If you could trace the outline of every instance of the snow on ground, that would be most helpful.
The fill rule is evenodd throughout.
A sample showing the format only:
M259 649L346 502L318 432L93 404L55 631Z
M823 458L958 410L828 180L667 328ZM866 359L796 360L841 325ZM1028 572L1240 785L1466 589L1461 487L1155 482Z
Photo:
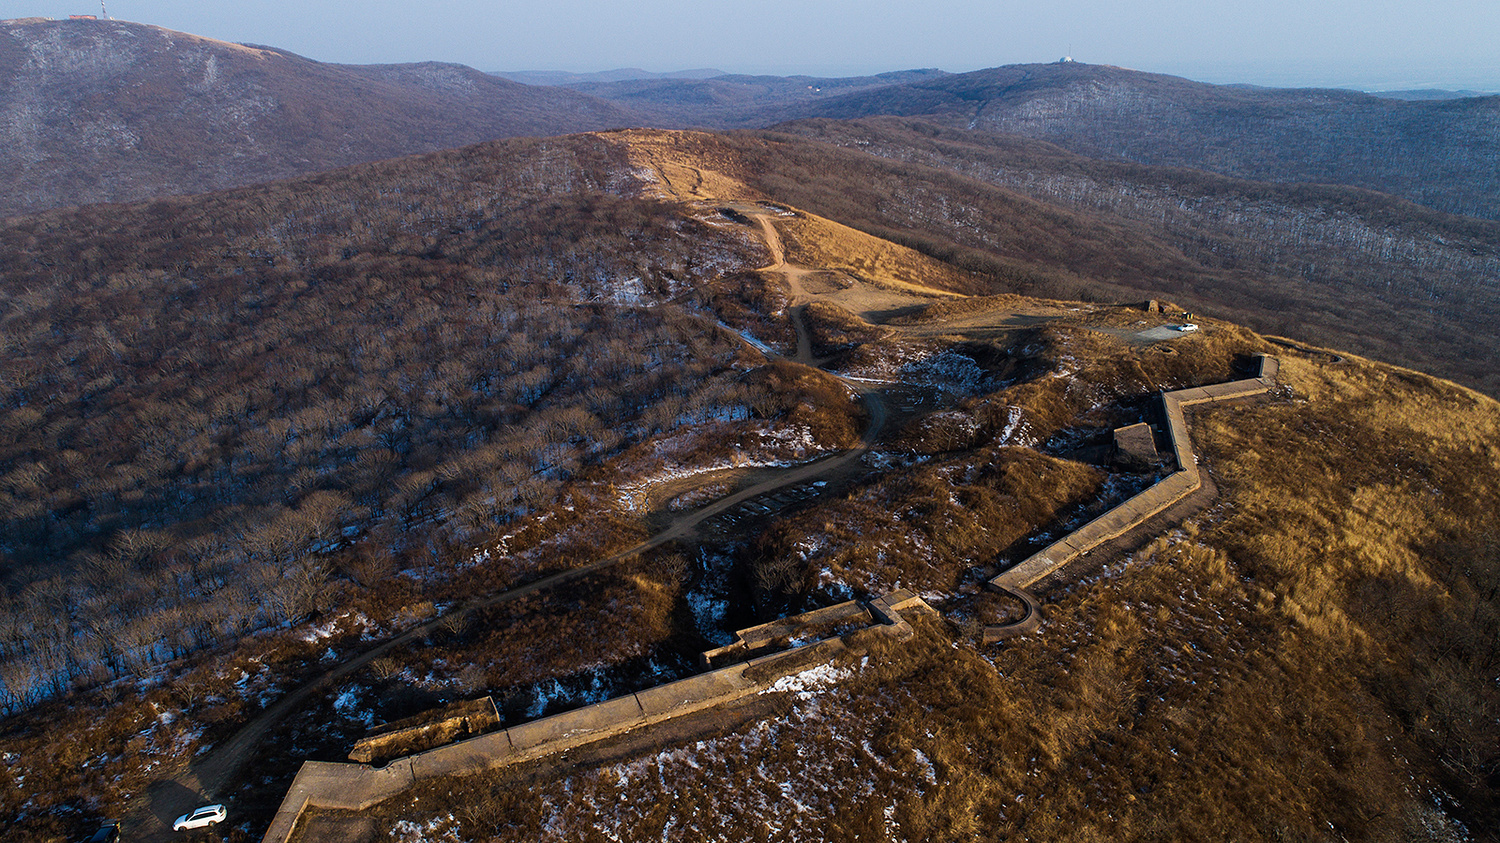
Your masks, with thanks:
M776 352L767 344L745 330L737 330L720 320L716 325L726 331L737 334L746 342L759 351L765 354L775 354Z
M798 673L782 677L761 693L795 692L798 699L807 700L815 696L820 688L834 684L852 675L852 670L836 668L831 664L823 664Z
M619 487L617 497L619 505L627 511L639 511L649 506L652 491L662 484L729 469L794 467L823 455L826 451L819 446L809 428L801 425L778 428L760 427L735 432L741 444L733 447L729 454L698 462L693 459L702 455L708 440L721 445L723 429L716 425L708 425L681 433L653 444L654 456L660 460L655 470L643 472L644 479Z
M464 843L464 838L459 835L457 821L451 813L441 817L435 818L422 823L405 820L397 821L390 832L390 839L399 843Z
M933 761L918 748L883 745L872 737L879 726L867 718L884 707L854 713L840 682L859 669L822 665L780 680L773 689L790 695L791 709L784 716L757 721L731 733L692 742L593 769L576 771L559 780L537 784L531 795L539 813L523 832L485 824L464 830L487 840L679 840L709 843L740 843L745 839L796 840L829 839L829 819L857 804L873 807L883 832L870 839L896 843L912 832L901 825L902 812L893 808L928 791L940 776ZM393 831L393 840L453 840L450 807ZM734 799L723 799L725 787L733 788Z
M687 593L686 600L694 619L695 628L704 639L721 647L733 642L734 634L725 628L729 610L729 577L734 565L733 551L719 553L702 547L697 554L696 564L697 572Z

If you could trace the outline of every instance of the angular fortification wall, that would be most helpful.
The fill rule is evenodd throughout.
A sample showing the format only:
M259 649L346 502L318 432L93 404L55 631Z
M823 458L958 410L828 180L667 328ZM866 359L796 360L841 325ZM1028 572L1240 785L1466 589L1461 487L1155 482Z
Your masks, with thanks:
M660 686L394 760L380 769L363 764L305 761L264 838L262 843L282 843L293 838L299 817L310 807L363 810L394 796L422 780L447 775L476 772L528 761L764 692L780 679L848 652L859 652L870 636L905 640L915 635L908 618L914 614L937 614L919 597L903 589L865 604L852 601L812 612L812 622L803 625L796 616L740 632L738 642L811 637L829 628L829 622L868 621L846 632Z
M1028 590L1083 554L1127 532L1180 501L1201 487L1202 481L1186 424L1183 408L1199 404L1241 399L1266 393L1274 388L1280 362L1261 353L1255 357L1255 377L1225 383L1161 393L1159 397L1165 429L1177 470L1152 486L988 581L991 588L1014 596L1026 605L1026 613L1021 620L1002 626L987 627L983 634L987 643L1034 631L1041 623L1037 602Z
M262 843L284 843L294 836L300 816L310 807L363 810L394 796L422 780L451 774L470 773L528 761L761 693L784 677L851 651L859 652L872 635L906 640L914 634L908 619L913 613L937 614L920 598L904 589L867 603L851 601L739 631L733 643L701 655L704 666L717 668L693 677L397 759L380 769L363 764L308 761L302 766ZM1024 606L1023 616L1013 623L985 628L984 641L997 641L1036 630L1041 624L1040 606L1029 589L1086 552L1129 531L1199 489L1202 483L1185 421L1183 408L1198 404L1247 398L1272 390L1280 364L1273 358L1258 354L1254 378L1160 394L1163 422L1177 470L1146 490L988 581L990 588L1015 596Z

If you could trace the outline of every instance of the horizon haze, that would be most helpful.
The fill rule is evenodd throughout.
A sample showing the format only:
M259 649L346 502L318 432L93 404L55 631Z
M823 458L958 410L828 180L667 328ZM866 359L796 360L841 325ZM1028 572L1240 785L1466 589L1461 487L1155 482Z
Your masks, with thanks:
M743 8L703 6L678 0L646 0L627 9L569 0L547 6L492 6L467 0L444 0L418 8L385 0L356 3L334 0L293 5L283 0L252 0L231 6L213 6L180 0L120 1L107 3L109 16L233 42L276 46L320 61L357 64L438 61L462 63L487 72L544 71L598 72L631 67L663 72L711 66L732 74L854 76L912 68L936 68L957 73L1003 65L1055 61L1062 57L1218 83L1394 90L1425 88L1500 91L1500 54L1486 34L1500 29L1500 7L1454 0L1414 7L1335 0L1313 7L1281 0L1251 8L1229 3L1190 4L1176 0L1118 3L1077 0L1047 6L953 0L917 7L889 2L857 6L844 0L802 4L778 2ZM0 18L99 15L102 7L86 0L0 3Z

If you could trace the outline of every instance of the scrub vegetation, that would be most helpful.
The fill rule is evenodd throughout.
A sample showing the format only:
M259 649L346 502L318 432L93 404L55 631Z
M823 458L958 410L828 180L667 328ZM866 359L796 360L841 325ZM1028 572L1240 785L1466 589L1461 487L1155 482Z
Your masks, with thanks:
M781 716L587 768L519 770L426 784L379 813L467 839L642 839L682 833L703 840L1008 839L1484 840L1497 821L1495 639L1500 607L1495 435L1500 409L1492 400L1432 379L1355 358L1336 363L1289 354L1281 371L1288 389L1272 401L1195 413L1195 437L1223 493L1219 503L1166 536L1050 595L1043 632L990 650L977 649L944 623L927 624L915 645L894 645L843 665L785 698ZM973 451L979 472L993 470L993 450Z
M302 759L338 760L367 728L455 700L493 694L508 723L599 700L695 671L695 655L755 621L907 586L944 612L911 643L796 675L757 703L778 716L730 719L625 757L534 766L429 785L371 814L390 839L1024 839L1449 840L1500 826L1495 638L1500 632L1500 406L1481 393L1405 369L1305 345L1321 328L1279 340L1207 315L1193 332L1172 330L1208 293L1267 271L1254 255L1229 270L1199 260L1226 242L1209 228L1199 253L1141 231L1139 218L1090 216L955 172L944 145L925 163L898 162L793 136L633 132L493 143L207 196L12 217L0 232L0 552L7 604L0 608L0 836L34 840L75 835L100 816L130 813L293 691L347 666L271 726L216 791L235 805L231 840L259 837ZM975 629L1003 614L979 587L980 574L1014 561L1157 477L1110 464L1110 430L1148 418L1154 392L1233 379L1256 351L1282 358L1282 388L1261 401L1195 411L1190 421L1218 502L1131 552L1109 551L1048 595L1042 632L985 649ZM540 590L527 585L619 555L618 561Z

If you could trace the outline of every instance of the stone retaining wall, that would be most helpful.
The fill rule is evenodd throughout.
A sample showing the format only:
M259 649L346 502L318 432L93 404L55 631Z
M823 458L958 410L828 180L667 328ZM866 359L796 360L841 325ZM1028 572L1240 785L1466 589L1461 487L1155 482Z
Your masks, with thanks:
M310 807L364 811L425 779L492 769L529 761L766 691L780 679L816 663L826 663L842 653L860 651L870 635L905 640L915 635L908 618L913 613L937 614L918 596L902 589L863 605L853 601L813 612L811 624L801 624L801 615L742 631L738 643L765 638L771 628L770 638L827 628L828 620L866 618L868 623L857 630L553 716L499 730L414 755L397 758L380 769L363 764L311 761L303 763L262 842L283 843L292 839L299 817Z
M1199 404L1240 399L1264 394L1274 387L1280 363L1274 358L1260 353L1256 358L1256 375L1250 378L1207 386L1160 393L1160 399L1165 428L1177 470L1152 486L988 581L991 586L1026 598L1029 589L1083 554L1123 534L1170 507L1201 487L1201 479L1182 408ZM1019 633L1010 630L1017 624L985 628L985 641L996 641ZM1020 622L1039 624L1039 619L1029 615Z

